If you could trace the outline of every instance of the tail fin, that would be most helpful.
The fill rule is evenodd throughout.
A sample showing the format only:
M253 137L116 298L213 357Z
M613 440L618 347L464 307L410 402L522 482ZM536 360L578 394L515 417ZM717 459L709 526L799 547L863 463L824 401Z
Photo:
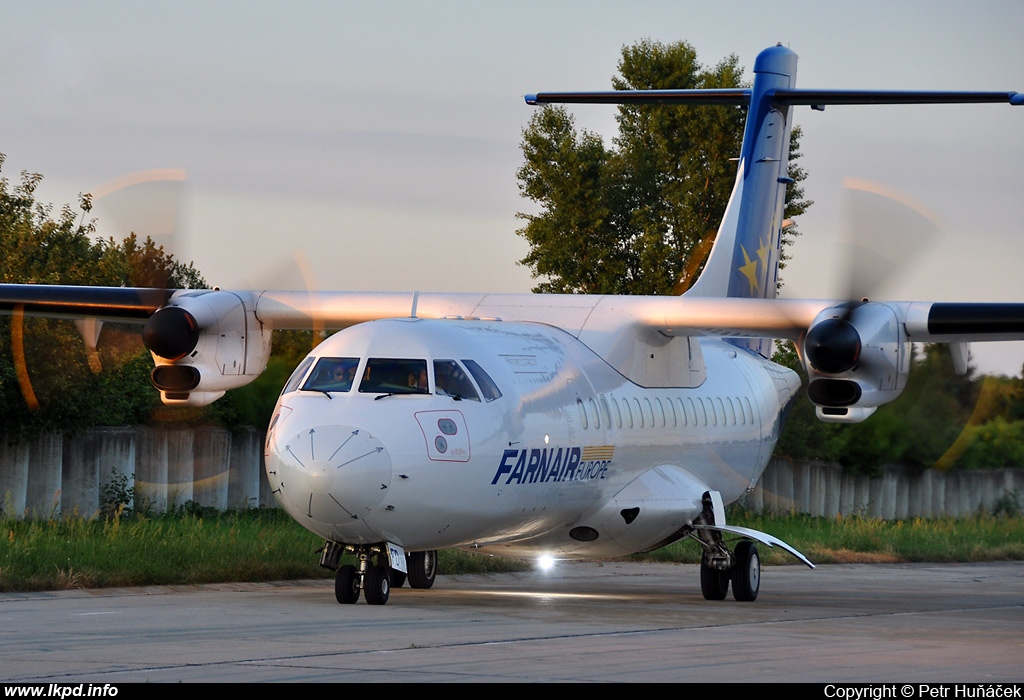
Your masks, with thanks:
M712 297L774 298L776 294L786 185L792 182L788 176L788 162L792 108L773 99L774 91L792 89L795 82L797 55L781 45L761 51L755 62L754 77L737 176L733 191L709 258L699 278L685 295Z
M542 93L526 96L527 104L740 104L749 106L736 184L708 261L696 283L686 294L694 296L776 297L785 186L790 182L788 174L791 103L776 100L776 91L791 91L795 81L797 55L781 45L762 50L755 62L753 87L749 89L631 90L594 92Z

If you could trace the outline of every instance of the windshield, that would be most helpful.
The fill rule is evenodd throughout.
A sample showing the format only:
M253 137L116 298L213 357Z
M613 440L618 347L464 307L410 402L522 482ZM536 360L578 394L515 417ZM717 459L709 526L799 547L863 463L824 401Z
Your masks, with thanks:
M463 369L453 360L435 360L433 364L435 377L435 394L446 395L462 400L462 399L480 401L479 397L472 383Z
M359 358L347 357L322 357L317 362L309 377L301 388L306 391L339 392L348 392L352 387L359 362Z
M427 361L422 359L369 358L359 386L359 393L374 393L393 394L406 393L423 394L428 393L427 376Z

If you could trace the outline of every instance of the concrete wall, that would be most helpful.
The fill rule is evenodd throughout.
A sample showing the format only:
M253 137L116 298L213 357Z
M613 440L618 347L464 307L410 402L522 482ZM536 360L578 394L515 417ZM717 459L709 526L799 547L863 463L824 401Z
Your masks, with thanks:
M971 515L983 510L991 512L1007 497L1016 499L1019 507L1024 507L1024 469L1002 469L963 471L916 470L898 466L887 466L878 479L844 474L839 465L819 462L800 462L773 458L755 488L743 501L750 510L784 514L793 512L827 516L855 514L885 519Z
M219 509L274 505L263 466L262 434L252 430L238 433L216 428L181 428L115 427L96 428L74 436L46 434L31 442L8 445L0 439L0 504L4 513L40 517L63 514L90 517L98 513L103 488L122 475L137 497L158 511L190 501ZM970 515L984 509L990 511L1009 494L1024 507L1024 468L962 472L918 471L892 466L876 479L845 475L837 464L772 460L757 486L744 500L750 510L832 516L858 514L886 519Z
M122 477L125 488L132 488L137 502L144 499L157 512L190 501L219 509L275 505L267 487L263 463L262 435L254 430L238 432L208 427L171 429L140 427L93 428L77 435L46 434L32 441L9 445L0 439L0 492L3 514L36 517L65 514L92 517L99 512L102 490Z

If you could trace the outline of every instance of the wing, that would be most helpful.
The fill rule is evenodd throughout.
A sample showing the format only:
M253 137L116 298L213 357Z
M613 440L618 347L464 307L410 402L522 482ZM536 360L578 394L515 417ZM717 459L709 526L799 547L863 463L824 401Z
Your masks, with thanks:
M270 334L274 329L341 328L377 319L398 317L465 318L533 322L556 326L578 338L627 377L645 386L680 385L677 373L639 374L633 359L638 349L656 349L669 362L680 357L663 351L657 338L682 339L704 336L735 338L775 338L795 341L810 376L809 394L825 420L860 420L876 407L897 397L905 385L910 362L910 342L945 342L959 347L970 341L1024 340L1024 304L933 303L927 302L862 302L716 297L364 292L311 292L235 290L176 290L30 285L0 285L0 311L73 318L86 316L143 323L142 335L157 364L152 377L166 402L209 403L228 389L247 384L265 368L270 349Z

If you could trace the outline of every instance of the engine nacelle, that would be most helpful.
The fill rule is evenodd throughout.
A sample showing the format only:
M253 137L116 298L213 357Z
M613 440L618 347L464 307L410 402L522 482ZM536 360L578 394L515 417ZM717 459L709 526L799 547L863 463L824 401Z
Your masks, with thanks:
M153 314L143 328L143 341L154 357L155 366L151 378L165 404L202 406L217 400L229 389L240 387L254 380L266 367L271 347L271 331L255 317L253 306L246 298L236 293L216 291L184 292Z
M817 316L801 341L800 354L809 378L808 396L816 406L819 419L830 422L860 422L872 414L876 407L896 399L905 387L910 367L910 354L905 329L894 309L885 304L869 302L850 302L825 309Z

